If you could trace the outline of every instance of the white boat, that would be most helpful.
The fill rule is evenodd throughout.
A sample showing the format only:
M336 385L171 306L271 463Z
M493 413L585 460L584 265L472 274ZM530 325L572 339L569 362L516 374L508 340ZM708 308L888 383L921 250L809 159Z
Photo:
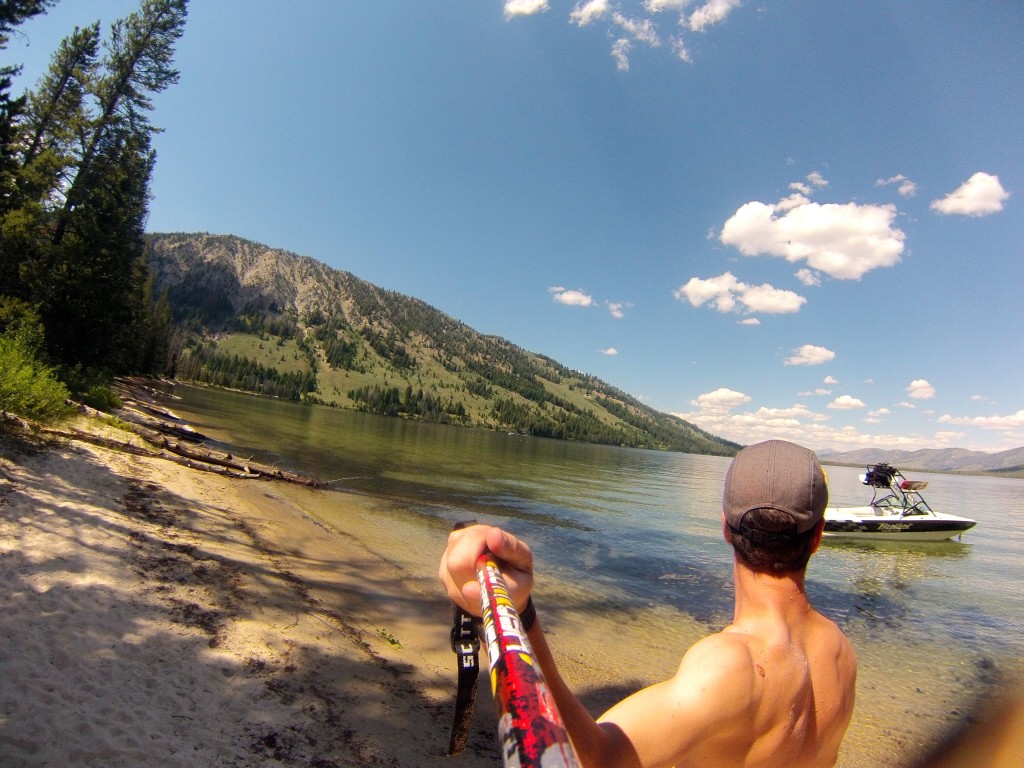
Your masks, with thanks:
M977 524L974 519L933 511L921 494L928 482L907 480L896 468L884 463L869 466L861 482L874 488L872 500L867 507L830 507L826 508L824 536L854 539L909 541L939 541L954 538Z

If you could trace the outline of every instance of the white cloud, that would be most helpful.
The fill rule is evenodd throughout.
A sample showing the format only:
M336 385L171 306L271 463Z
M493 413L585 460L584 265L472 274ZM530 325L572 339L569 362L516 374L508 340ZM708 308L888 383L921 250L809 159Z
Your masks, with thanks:
M906 391L910 398L919 400L928 399L932 399L935 395L935 388L926 380L922 379L918 379L913 381L907 386Z
M710 0L694 11L690 16L687 23L690 29L697 32L702 32L708 27L721 22L736 8L741 5L741 0Z
M809 203L789 209L756 201L743 204L725 223L719 238L723 244L735 246L743 255L752 256L764 254L782 257L791 262L805 261L809 266L836 279L858 279L873 269L892 266L899 262L904 248L905 234L893 225L897 212L893 205L823 204Z
M900 195L907 197L915 195L917 190L917 184L902 174L898 174L887 179L878 179L875 186L886 186L894 184L898 185L897 190Z
M757 318L752 317L748 317L741 320L739 322L740 325L751 326L757 326L761 325L761 321Z
M615 59L618 71L628 71L630 66L629 55L632 45L628 39L623 38L616 40L613 44L611 54L612 58Z
M618 355L618 351L615 347L610 347L606 349L600 350L600 353L607 356L614 356Z
M997 176L978 171L958 188L943 198L932 202L930 207L938 213L949 215L984 216L1001 211L1005 201L1011 194L1004 190Z
M622 319L624 316L624 309L634 306L630 303L626 302L609 302L611 301L605 303L611 315L617 319Z
M749 395L722 387L712 392L700 395L690 403L704 410L728 410L751 401Z
M836 385L840 383L834 376L828 375L823 379L823 383L827 385Z
M789 188L797 192L806 196L812 194L813 190L810 186L802 182L793 182L789 184Z
M809 203L811 201L802 193L795 193L782 199L776 203L776 210L781 211L787 211Z
M859 409L866 407L865 403L857 398L847 395L842 395L837 398L826 406L830 409L843 410Z
M896 402L896 406L907 409L916 409L917 407L916 405L907 401L901 401L897 403Z
M666 10L680 10L690 4L692 0L645 0L644 7L648 12L655 13Z
M1024 410L1019 410L1015 413L1005 416L998 415L974 417L956 417L948 415L944 415L939 418L939 423L980 427L984 429L1007 430L1024 428Z
M811 287L821 286L821 281L820 276L814 271L806 268L802 268L795 273L795 274L799 281L806 286Z
M610 9L609 0L590 0L587 2L579 2L573 9L570 14L570 21L581 27L585 26L605 16Z
M815 171L807 175L807 180L816 187L823 187L828 186L828 182L819 171Z
M593 298L584 292L579 290L573 290L562 287L552 287L547 290L553 295L553 300L558 303L570 306L588 307L593 306L594 302Z
M829 362L835 358L835 352L820 346L806 344L794 350L792 356L785 359L784 364L805 366L818 365Z
M504 7L504 15L507 20L517 16L527 16L548 11L549 7L547 0L505 0Z
M674 55L680 60L686 63L692 63L693 60L691 55L682 38L675 36L671 37L671 44Z
M723 387L692 400L693 411L688 413L677 412L673 414L717 435L742 444L749 444L768 439L787 439L817 450L825 447L842 450L861 448L921 449L951 445L965 434L951 431L937 431L929 435L916 434L904 428L892 433L873 433L851 425L832 424L832 418L850 418L865 405L856 398L845 395L833 401L828 414L816 412L800 402L783 408L759 407L751 408L752 398L745 394ZM995 429L1003 429L1002 424L1006 424L1006 440L1014 440L1020 433L1012 431L1024 424L1024 410L1010 417L990 417L987 424ZM889 415L888 408L869 411L863 422L871 425ZM940 419L950 424L960 424L961 420L948 416Z
M751 286L736 279L730 272L706 280L694 277L674 292L674 296L679 300L686 299L695 308L709 302L720 312L746 311L773 314L784 314L798 312L801 306L807 302L805 298L791 291L776 288L770 285Z
M618 26L634 40L645 43L653 47L659 47L661 42L658 36L654 22L650 19L633 19L616 12L612 17L614 22Z

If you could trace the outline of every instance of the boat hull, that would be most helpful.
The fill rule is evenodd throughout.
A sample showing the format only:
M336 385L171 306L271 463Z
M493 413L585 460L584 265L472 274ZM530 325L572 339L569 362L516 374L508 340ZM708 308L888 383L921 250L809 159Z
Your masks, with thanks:
M923 515L904 515L880 514L872 507L859 508L830 508L826 510L824 536L832 538L907 541L940 541L956 537L974 526L977 521L957 516L938 513Z

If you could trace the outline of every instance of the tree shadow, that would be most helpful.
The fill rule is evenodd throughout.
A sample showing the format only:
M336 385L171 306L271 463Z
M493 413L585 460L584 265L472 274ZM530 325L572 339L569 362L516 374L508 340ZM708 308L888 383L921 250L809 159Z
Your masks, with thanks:
M72 448L60 452L60 460L23 456L0 492L0 636L0 764L13 766L42 764L165 766L387 766L443 764L452 714L450 703L424 693L420 670L396 654L386 655L358 618L369 610L424 613L422 594L410 589L399 572L356 572L356 563L303 558L270 545L253 525L226 507L209 505L202 508L140 476L130 480L85 457ZM471 745L460 766L492 766L500 760L493 728L480 719L481 738ZM118 569L128 579L114 581L91 569L96 561ZM260 642L239 640L241 627L261 624ZM27 493L26 486L49 488L53 495L41 502ZM445 602L438 596L426 606L431 615L444 615ZM49 542L47 552L23 543ZM322 629L319 641L308 631L311 624Z

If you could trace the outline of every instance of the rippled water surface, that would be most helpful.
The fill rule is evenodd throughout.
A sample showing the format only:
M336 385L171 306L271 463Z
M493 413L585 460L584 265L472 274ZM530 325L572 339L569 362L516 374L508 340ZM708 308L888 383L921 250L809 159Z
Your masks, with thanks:
M688 642L729 622L731 615L731 558L719 532L721 491L728 459L586 445L420 423L181 386L166 404L203 432L256 457L395 502L387 507L411 551L437 552L453 522L470 519L499 523L528 539L566 611L589 615L593 623L601 612L630 617L630 644L651 653L651 666L663 665L684 650L665 636L685 624ZM1024 673L1024 481L906 471L907 476L930 483L923 494L934 509L976 518L978 525L957 541L915 544L826 542L812 561L807 588L814 604L843 627L855 645L860 663L858 708L841 765L894 764L951 729L995 682ZM831 503L863 506L871 493L858 479L864 468L829 466ZM330 507L315 512L330 523Z

